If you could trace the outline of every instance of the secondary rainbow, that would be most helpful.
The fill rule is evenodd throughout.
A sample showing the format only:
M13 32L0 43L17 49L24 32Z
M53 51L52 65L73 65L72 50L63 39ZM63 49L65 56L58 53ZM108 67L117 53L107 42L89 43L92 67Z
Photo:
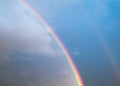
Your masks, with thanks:
M73 61L70 55L65 47L62 42L58 37L56 34L47 23L48 22L44 22L46 21L39 15L40 14L36 12L38 11L34 11L36 10L32 8L28 3L23 0L20 0L20 1L24 6L28 8L29 11L30 9L30 11L35 18L37 18L41 23L42 21L42 23L46 29L47 29L49 33L51 33L52 36L56 41L60 47L66 57L67 60L70 66L76 80L78 86L84 86L82 79Z

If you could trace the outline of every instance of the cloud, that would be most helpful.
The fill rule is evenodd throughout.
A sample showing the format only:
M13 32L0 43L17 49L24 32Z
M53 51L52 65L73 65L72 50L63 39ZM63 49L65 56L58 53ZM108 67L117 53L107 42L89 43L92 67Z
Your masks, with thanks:
M49 34L46 30L44 26L42 26L42 23L38 21L38 20L34 18L34 14L33 16L28 9L27 9L17 1L13 0L11 1L15 3L9 3L5 0L2 0L0 4L0 22L0 60L3 59L8 58L8 54L14 51L15 50L17 50L31 54L35 54L46 55L50 57L53 56L57 55L57 50L58 52L61 51L57 49L56 50L57 46L54 42L54 40ZM6 4L2 5L1 4L5 3ZM2 9L3 7L4 9L4 10Z

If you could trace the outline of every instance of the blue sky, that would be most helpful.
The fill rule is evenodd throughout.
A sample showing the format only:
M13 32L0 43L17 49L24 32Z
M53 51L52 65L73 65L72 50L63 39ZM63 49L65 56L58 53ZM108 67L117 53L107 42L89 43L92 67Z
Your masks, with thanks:
M80 70L84 80L86 86L119 86L117 80L118 82L117 75L118 77L117 72L120 72L120 57L120 28L120 10L119 12L120 6L120 1L118 0L43 0L25 0L29 3L36 9L47 22L51 25L65 45L72 56L79 70ZM114 70L113 64L118 67ZM113 63L111 63L110 58L111 58ZM76 52L78 53L76 55L75 51Z

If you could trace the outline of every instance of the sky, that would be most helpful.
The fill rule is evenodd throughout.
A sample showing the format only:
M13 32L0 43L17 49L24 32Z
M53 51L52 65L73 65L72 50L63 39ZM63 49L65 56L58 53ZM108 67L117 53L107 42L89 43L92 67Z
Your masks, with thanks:
M120 10L119 12L120 6L120 1L118 0L43 0L25 0L32 5L34 9L36 9L39 14L50 24L53 29L58 35L63 42L63 43L67 48L71 55L83 78L83 80L85 84L85 86L118 86L120 85L119 81L120 81L119 73L120 74L120 45L120 28Z
M85 86L120 86L120 56L120 28L119 30L120 24L120 1L118 0L24 0L28 3L39 13L39 15L43 17L56 33L62 41L65 46L69 52L79 71L82 77ZM0 70L1 68L0 74L1 78L0 79L0 84L7 86L22 86L37 86L41 85L46 86L76 86L76 84L70 69L69 65L67 64L62 52L48 33L41 25L41 23L36 20L27 9L16 0L2 0L0 3ZM42 76L42 81L41 79Z

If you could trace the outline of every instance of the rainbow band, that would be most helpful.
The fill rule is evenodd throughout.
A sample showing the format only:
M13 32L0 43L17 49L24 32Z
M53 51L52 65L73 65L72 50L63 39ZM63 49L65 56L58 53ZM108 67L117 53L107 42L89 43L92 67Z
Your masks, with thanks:
M78 86L84 86L82 79L73 61L67 50L64 45L63 45L61 40L60 40L56 34L51 28L44 20L44 19L41 18L37 12L38 11L36 11L27 3L23 0L20 0L21 3L30 10L30 11L34 16L36 18L41 22L42 22L42 23L46 28L48 31L49 32L50 32L52 36L56 41L62 50L64 54L65 55L68 62L71 68L75 78Z

